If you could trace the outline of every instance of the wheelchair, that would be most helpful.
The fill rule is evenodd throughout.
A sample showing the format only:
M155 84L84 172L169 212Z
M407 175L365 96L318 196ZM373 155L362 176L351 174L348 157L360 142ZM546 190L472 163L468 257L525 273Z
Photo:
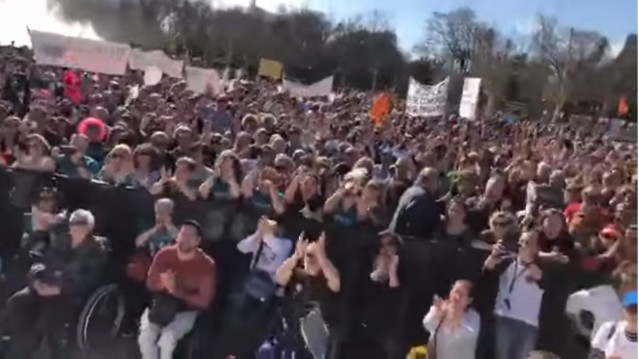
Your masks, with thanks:
M107 347L119 336L121 325L124 319L125 313L125 303L124 298L117 285L118 284L107 284L100 287L89 296L78 316L75 331L75 344L81 353L85 354L89 352L93 349L99 349Z
M69 351L82 357L86 357L90 352L104 348L108 348L117 339L126 313L125 300L116 282L110 258L110 246L108 240L103 237L96 237L101 245L106 260L100 284L87 296L83 298L72 312L64 327L67 332L65 336L64 346L69 347ZM15 259L14 271L24 273L33 261L38 259L42 254L38 251L43 246L30 247L34 243L29 243L21 257ZM12 292L19 288L23 288L27 282L26 277L18 278L14 275L12 279L15 283L9 283L8 287L13 287ZM22 244L27 244L26 240L32 233L27 225ZM25 222L30 221L30 214L24 215ZM10 342L11 338L7 335L2 341Z

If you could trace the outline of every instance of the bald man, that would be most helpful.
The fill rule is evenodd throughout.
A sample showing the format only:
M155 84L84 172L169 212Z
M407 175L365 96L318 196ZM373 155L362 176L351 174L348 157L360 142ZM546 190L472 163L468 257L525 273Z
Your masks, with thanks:
M402 195L399 201L396 211L390 224L389 229L402 236L421 239L429 239L438 224L443 208L441 204L437 202L438 180L438 172L435 168L426 167L420 171L413 186L407 189Z

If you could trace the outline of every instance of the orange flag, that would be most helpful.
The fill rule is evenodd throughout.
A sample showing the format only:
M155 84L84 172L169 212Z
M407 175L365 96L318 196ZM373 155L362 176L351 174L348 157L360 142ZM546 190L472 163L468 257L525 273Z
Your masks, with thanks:
M628 113L629 109L627 98L625 95L621 97L618 104L617 115L620 116L624 116Z
M388 116L390 112L391 106L391 97L389 93L385 92L378 96L374 101L371 110L371 117L374 124L379 124L385 120Z

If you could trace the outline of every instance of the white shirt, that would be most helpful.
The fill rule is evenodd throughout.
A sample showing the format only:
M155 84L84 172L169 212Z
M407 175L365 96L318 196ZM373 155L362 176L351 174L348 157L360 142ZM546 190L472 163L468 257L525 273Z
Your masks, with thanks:
M591 343L591 347L598 349L604 352L606 357L617 356L622 359L636 359L638 354L637 347L637 342L633 342L629 341L625 334L625 329L627 324L624 320L617 322L607 322L602 325L596 333ZM612 330L612 335L610 335Z
M526 280L528 269L517 257L507 268L501 275L499 281L499 288L495 305L494 312L496 315L513 319L524 322L534 327L538 327L538 319L544 290L540 288L536 281L530 282ZM506 300L510 303L510 307L506 304Z
M432 307L424 318L423 323L424 328L431 333L431 337L429 345L435 340L433 332L437 331L436 338L437 359L474 359L477 341L480 329L480 317L476 311L472 309L468 309L465 313L460 326L456 328L448 328L440 327L438 331L437 328L441 319L436 316Z
M261 241L264 241L264 246L255 266L255 269L269 273L274 280L276 271L284 262L288 257L292 248L292 243L289 239L275 237L271 235L265 235L263 240L257 233L244 239L238 243L237 247L239 251L246 254L250 253L254 254L250 263L253 264L255 260L254 256L257 254Z

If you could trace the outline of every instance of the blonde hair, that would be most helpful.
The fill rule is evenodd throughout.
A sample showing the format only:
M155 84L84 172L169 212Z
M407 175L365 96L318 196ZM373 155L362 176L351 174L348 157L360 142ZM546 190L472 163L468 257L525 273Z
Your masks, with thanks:
M130 147L128 145L124 144L118 144L111 150L107 156L107 158L118 157L125 159L131 159L132 155L132 151Z

